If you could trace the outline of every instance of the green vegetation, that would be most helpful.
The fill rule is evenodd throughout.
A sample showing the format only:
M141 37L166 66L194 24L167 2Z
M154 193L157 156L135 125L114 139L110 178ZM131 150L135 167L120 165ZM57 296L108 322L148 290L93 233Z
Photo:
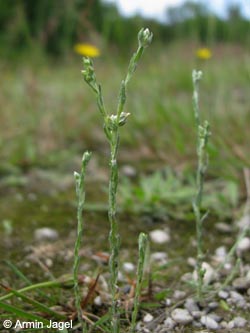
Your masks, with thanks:
M40 53L63 57L68 56L75 43L90 41L97 43L99 47L104 45L116 47L123 54L128 55L134 44L134 37L141 26L148 26L155 36L157 43L168 44L177 40L189 39L212 46L216 42L231 42L249 45L249 21L243 16L239 7L233 4L228 7L227 14L228 20L221 19L209 10L209 4L186 1L183 5L170 7L166 13L166 25L152 20L145 20L138 16L130 18L122 17L114 4L99 0L86 1L82 0L74 0L70 1L64 0L39 0L35 2L31 0L21 0L17 1L1 1L0 6L0 55L14 59L20 59L20 54L26 55Z
M3 249L11 248L26 227L29 231L29 240L33 231L28 223L22 224L30 213L32 224L50 225L53 218L59 230L64 230L71 242L64 244L68 251L74 247L66 269L66 251L63 258L63 273L73 270L73 274L55 278L48 265L33 253L34 260L49 281L36 283L41 277L37 271L30 277L24 264L6 262L11 272L0 284L4 294L0 296L1 319L9 316L48 323L47 317L62 320L73 318L76 330L81 326L83 332L135 332L137 321L144 309L159 308L177 285L183 283L179 279L187 267L187 253L196 258L197 281L190 279L185 287L191 294L190 285L195 288L199 303L230 284L240 271L245 259L236 253L238 245L249 233L249 227L244 227L233 244L234 226L229 230L225 244L232 247L214 270L221 278L219 287L204 285L205 271L202 264L213 253L205 236L212 234L212 245L218 241L213 229L214 221L221 223L225 229L238 213L245 198L242 183L242 170L250 167L249 143L250 139L249 89L250 73L248 48L249 38L249 24L236 8L232 8L228 20L223 21L209 13L205 7L188 2L177 10L168 11L170 25L149 22L157 41L145 56L139 75L130 80L145 49L151 41L152 35L148 29L141 29L138 37L139 47L132 57L125 78L120 85L120 77L127 67L123 58L134 43L134 32L143 19L137 17L129 19L119 17L117 25L113 26L112 15L119 15L116 8L96 0L90 6L84 1L67 2L67 10L61 12L59 2L19 0L12 7L6 2L0 3L1 26L0 39L3 43L10 35L10 48L2 49L0 95L0 160L0 189L4 194L1 208L9 201L2 213ZM169 248L164 247L172 259L156 267L150 263L148 281L142 281L148 240L143 232L155 228L155 222L166 228L166 220L173 236ZM102 88L97 81L92 60L85 57L83 75L92 92L79 83L79 57L73 54L73 46L80 38L83 27L87 38L97 41L102 56L94 62ZM124 271L120 262L127 256L120 250L126 246L130 257L134 256L137 231L139 235L139 253L136 272ZM67 186L66 175L71 174L77 165L81 171L74 174L77 199L77 204L72 204L73 181ZM193 86L190 77L193 67L204 71L203 89L197 94L201 72L193 71ZM108 247L105 236L106 220L102 211L108 212L109 226L109 254L105 253ZM87 149L93 152L89 169L90 181L85 182L86 168L91 156L87 151L80 159L82 151ZM77 207L77 231L73 241L68 229L75 230L76 224L70 217ZM231 272L226 278L221 272L228 261L233 264ZM58 207L55 203L59 197L71 206L66 214L65 205ZM207 47L205 56L196 57L202 42ZM36 204L36 195L40 190L46 198L44 202ZM103 122L93 106L93 91ZM37 182L36 171L45 170L41 182ZM45 258L49 248L36 245ZM18 203L30 198L23 210L18 208ZM120 86L117 106L113 102L117 97L115 91ZM128 82L130 86L130 99L126 100ZM249 194L244 215L249 213ZM125 223L118 225L117 212ZM11 273L20 280L12 284ZM87 264L80 267L82 255ZM209 124L214 134L209 139ZM158 243L153 250L163 250ZM129 233L121 236L120 228ZM208 154L211 160L206 171ZM210 222L203 226L206 216ZM230 307L223 301L224 310ZM202 118L198 110L202 104ZM16 25L10 24L16 16ZM109 166L105 163L109 154ZM121 282L118 274L123 273ZM85 190L88 198L85 204ZM105 265L109 262L109 272ZM193 89L193 106L191 97Z
M131 121L126 131L122 129L122 148L120 152L122 163L128 164L132 158L135 167L144 164L149 172L155 166L160 168L165 165L178 169L179 173L194 170L195 156L195 131L193 125L192 103L190 97L192 93L192 84L189 79L192 69L199 66L206 71L201 96L204 118L208 120L215 134L211 139L208 147L211 160L209 171L209 176L220 178L225 176L237 181L242 175L242 167L250 165L248 146L250 136L247 125L250 119L248 110L249 100L248 90L250 75L247 49L233 45L215 45L212 49L213 56L209 61L197 63L195 55L198 44L177 43L171 47L161 47L154 45L154 52L150 51L146 54L142 73L131 82L131 97L127 103L127 110L134 110ZM77 154L81 154L82 149L89 149L105 155L105 143L99 130L100 124L98 115L93 109L91 92L82 88L78 81L79 57L72 62L61 64L54 64L45 59L41 63L37 58L29 64L20 63L14 66L2 61L2 74L0 102L1 111L0 120L1 139L0 144L1 174L14 176L21 181L22 172L37 166L44 167L64 165ZM106 102L111 106L116 98L115 90L122 72L126 72L126 65L112 57L112 53L108 53L96 61L96 68L106 96ZM147 91L150 86L150 95Z

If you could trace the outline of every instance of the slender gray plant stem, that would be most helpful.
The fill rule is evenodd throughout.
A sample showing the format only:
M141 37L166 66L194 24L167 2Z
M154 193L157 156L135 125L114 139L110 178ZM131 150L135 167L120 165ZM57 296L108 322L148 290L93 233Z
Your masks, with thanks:
M196 177L196 187L197 189L195 198L193 204L193 208L195 216L196 224L197 251L197 297L200 302L202 295L203 282L205 271L202 267L202 263L204 258L203 247L203 223L209 213L207 212L202 216L201 210L202 208L202 201L204 182L205 173L207 168L208 161L207 150L208 139L210 135L209 127L209 123L205 120L203 125L200 120L199 99L199 82L202 76L202 72L194 70L192 74L194 91L193 95L193 99L194 113L196 122L197 130L197 151L198 163Z
M130 114L123 112L126 100L126 91L127 85L136 69L138 62L142 55L145 48L151 43L152 37L152 33L147 29L141 29L138 35L138 49L133 55L130 61L127 74L125 80L122 81L120 89L116 114L108 114L105 107L101 87L97 82L92 62L89 58L84 58L84 69L82 72L85 80L92 89L96 95L98 107L103 119L104 131L110 146L110 159L109 163L110 169L109 192L109 205L108 214L110 225L109 244L110 242L110 258L109 262L110 274L110 281L112 301L111 311L112 321L112 333L119 333L120 329L119 296L118 280L119 262L120 239L116 215L117 211L117 199L116 201L118 182L118 165L117 160L120 137L120 127L124 125L127 119Z
M146 252L148 241L148 236L143 233L140 233L138 243L139 241L139 258L137 268L137 274L136 285L134 301L134 309L133 307L131 326L130 333L134 333L135 331L136 325L136 321L139 308L141 291L144 268L145 264Z
M74 174L76 187L77 205L77 234L74 251L74 256L73 277L74 283L75 303L79 321L81 325L83 333L85 328L82 316L81 302L81 298L79 286L78 281L79 266L80 262L79 252L81 245L82 238L83 232L83 219L82 215L84 206L85 198L85 178L86 168L89 161L91 157L91 152L85 152L82 159L82 163L81 170L80 174L76 172Z

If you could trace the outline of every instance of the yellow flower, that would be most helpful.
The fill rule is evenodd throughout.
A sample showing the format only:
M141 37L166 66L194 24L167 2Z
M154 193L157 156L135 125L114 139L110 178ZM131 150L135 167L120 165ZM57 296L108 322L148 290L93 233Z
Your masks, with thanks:
M74 46L74 51L79 54L84 56L91 57L96 57L100 56L100 50L96 47L95 46L90 44L79 43Z
M202 60L207 60L211 58L212 56L211 50L207 48L199 48L196 52L197 59L198 58Z

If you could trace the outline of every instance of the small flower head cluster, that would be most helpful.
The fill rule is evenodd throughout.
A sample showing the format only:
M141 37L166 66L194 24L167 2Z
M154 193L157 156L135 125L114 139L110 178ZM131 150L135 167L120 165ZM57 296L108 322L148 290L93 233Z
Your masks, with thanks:
M138 36L139 47L141 47L145 48L150 45L151 42L153 37L153 33L147 28L145 29L143 28L139 31Z
M201 80L203 75L202 71L198 70L194 70L192 71L192 75L193 83L195 84Z
M81 71L83 75L85 82L88 83L96 92L98 89L98 85L97 85L95 73L93 63L91 59L87 57L84 57L83 60L84 69Z
M118 118L118 116L113 114L109 116L108 117L108 122L109 120L108 126L111 131L115 129L119 126L119 127L124 125L125 124L128 117L129 117L130 113L122 112Z
M200 137L201 143L202 148L207 142L207 140L211 135L209 122L206 120L205 120L203 125L200 125L198 129L199 139Z

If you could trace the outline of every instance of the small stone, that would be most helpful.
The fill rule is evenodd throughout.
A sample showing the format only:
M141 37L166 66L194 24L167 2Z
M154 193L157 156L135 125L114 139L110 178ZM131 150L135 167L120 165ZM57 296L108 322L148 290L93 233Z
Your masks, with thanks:
M201 322L207 329L216 330L220 327L219 326L217 322L212 318L211 317L206 315L207 316L202 316L200 322L201 320Z
M44 227L45 228L40 228L35 230L34 235L34 236L37 241L53 241L58 239L58 232L52 228Z
M147 313L143 318L143 322L146 323L147 323L151 322L154 318L151 314Z
M236 278L233 282L232 284L235 289L240 290L248 290L246 289L250 288L250 279L248 279L244 277L239 277L241 278Z
M164 230L157 229L152 231L149 234L152 241L153 242L159 244L163 244L170 241L170 237L168 233Z
M192 324L193 327L195 328L199 328L199 329L203 326L202 325L200 322L196 321L195 320ZM198 330L200 331L198 332L204 333L205 333L205 332Z
M97 296L96 298L95 296L94 303L95 305L100 306L102 305L102 301L101 296Z
M222 320L222 317L218 315L215 313L211 313L210 312L209 317L213 319L218 323Z
M130 273L134 272L135 268L135 265L133 263L129 262L124 262L123 265L123 269L126 273Z
M192 298L187 298L184 304L184 306L190 313L196 311L200 311L199 307L198 306L196 301Z
M242 328L246 326L247 322L247 320L245 318L241 317L236 317L233 319L234 323L234 328Z
M216 310L214 309L218 308L219 305L218 302L213 301L215 302L211 302L208 304L208 308L211 310Z
M152 253L152 255L150 257L150 261L153 262L157 262L159 264L163 265L167 263L167 254L164 252L154 252L156 253Z
M125 294L129 294L130 290L131 290L131 286L128 284L124 285L122 288L122 292Z
M215 258L220 262L224 261L226 256L227 256L226 246L225 248L225 246L222 246L218 247L215 251Z
M172 318L176 323L184 325L192 322L193 321L193 317L190 314L186 309L177 308L173 310L171 314Z
M233 304L237 306L239 308L244 309L248 306L247 305L246 301L242 295L235 291L230 291L230 298L226 301L230 304Z
M204 284L208 285L209 284L215 279L215 272L211 265L205 262L203 262L202 265L202 269L206 270L205 271L204 277L203 280ZM198 276L196 269L193 273L193 277L197 282Z
M237 246L237 252L240 254L249 250L250 248L250 239L249 237L246 237L242 238L239 242Z
M53 266L53 262L51 258L46 258L45 261L45 265L49 268L51 268Z
M223 222L220 222L215 224L215 228L221 232L226 233L230 233L232 232L232 228L231 225L228 224Z
M129 165L124 165L123 167L122 165L121 171L124 175L130 178L132 178L136 177L137 173L135 168L133 166Z
M139 321L136 325L136 330L139 331L142 329L142 325L143 325L141 321Z
M222 321L220 324L221 328L228 329L228 323L226 321Z
M235 291L230 291L230 296L233 301L234 299L235 304L236 303L240 301L244 300L244 297L242 295Z
M250 228L250 214L247 214L245 215L238 221L236 223L239 228L239 229L244 230L242 229Z
M178 290L175 290L174 295L173 293L173 297L175 300L179 300L182 299L186 297L186 292Z
M218 296L222 299L227 299L229 297L229 293L226 291L222 290L218 292Z
M168 297L165 301L165 305L168 307L172 305L172 300L169 298Z
M183 274L181 278L181 281L185 282L189 282L191 279L192 281L193 275L191 272L186 272L188 273Z
M164 321L164 328L169 330L174 328L176 324L174 320L170 317L166 317L168 318Z
M192 315L194 319L200 319L204 314L204 312L202 311L192 311L191 314Z
M231 271L233 266L232 265L232 264L228 262L224 264L224 269L227 271Z
M187 262L191 267L195 267L196 266L196 262L197 262L195 258L191 257L190 256L187 260Z

